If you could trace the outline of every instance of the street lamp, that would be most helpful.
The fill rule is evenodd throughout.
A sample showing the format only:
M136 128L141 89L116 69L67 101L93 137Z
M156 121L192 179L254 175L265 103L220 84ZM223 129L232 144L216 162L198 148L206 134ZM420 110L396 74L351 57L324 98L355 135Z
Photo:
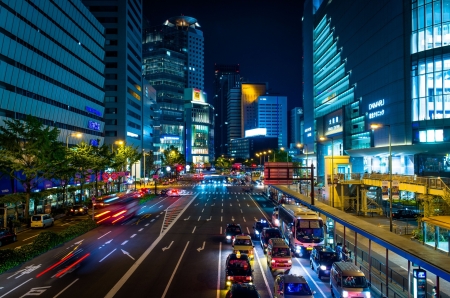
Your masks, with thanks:
M115 141L115 142L111 144L111 149L113 153L114 150L113 144L114 146L114 144L118 145L122 145L125 143L121 140L117 140L119 141Z
M268 162L270 162L270 153L272 153L272 150L268 150L268 154L269 152L268 157Z
M289 156L287 148L286 149L286 154L287 154L286 157L286 162L289 162ZM283 151L285 150L285 148L283 147L281 147L280 150Z
M394 231L393 230L392 213L392 157L391 138L391 134L390 125L372 124L369 126L374 130L381 128L384 126L388 127L388 138L389 158L389 177L390 183L389 188L390 186L389 195L389 216L390 232Z
M261 165L261 160L262 154L260 153L256 153L256 156L260 158L260 167Z
M67 135L66 136L66 147L68 150L68 142L69 136L79 138L83 137L82 136L82 134L80 133L72 133Z
M332 149L331 154L331 185L332 183L331 192L331 206L334 207L334 141L333 137L326 137L322 136L318 139L321 141L325 141L329 139L331 139L331 145Z

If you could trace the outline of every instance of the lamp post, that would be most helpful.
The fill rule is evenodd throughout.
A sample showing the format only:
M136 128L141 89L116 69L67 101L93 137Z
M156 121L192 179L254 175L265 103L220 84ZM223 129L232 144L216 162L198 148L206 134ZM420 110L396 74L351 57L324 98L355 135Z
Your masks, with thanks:
M390 125L383 125L387 127L388 127L388 140L389 160L389 178L390 182L389 187L389 220L390 232L394 231L393 230L392 213L392 161L392 151L391 138L391 134ZM370 127L374 130L375 130L384 126L380 124L371 124Z
M286 162L289 162L289 156L287 148L286 148ZM285 149L284 147L281 147L280 150L284 151Z
M256 156L260 158L260 167L261 165L261 154L260 153L256 153Z
M268 150L268 162L270 162L270 153L272 153L272 151L270 150Z
M334 207L334 141L333 137L323 137L323 136L318 139L325 142L327 139L331 139L331 148L332 146L331 155L331 195L331 206Z
M66 136L66 147L68 150L68 142L69 136L79 138L83 137L82 136L82 134L80 133L72 133L67 135Z

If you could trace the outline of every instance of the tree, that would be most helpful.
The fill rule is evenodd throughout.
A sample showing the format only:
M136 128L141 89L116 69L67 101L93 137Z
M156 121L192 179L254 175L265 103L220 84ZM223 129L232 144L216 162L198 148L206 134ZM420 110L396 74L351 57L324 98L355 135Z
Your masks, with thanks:
M138 161L143 157L143 153L140 153L137 147L130 145L125 144L118 147L116 151L113 152L111 167L115 169L116 171L120 171L131 170L131 166ZM121 177L119 183L121 183L122 178ZM119 185L119 192L120 190L120 184Z
M42 179L46 178L48 179L53 178L53 174L57 171L57 167L65 157L65 147L58 141L59 131L57 128L51 128L43 125L38 118L29 115L23 120L4 120L4 126L0 126L0 171L17 180L24 188L26 195L24 216L27 221L29 217L29 204L32 191Z
M232 165L231 161L227 158L222 157L218 157L215 162L215 167L223 170L228 169L230 169Z
M76 178L80 183L80 203L82 200L83 188L83 184L85 184L87 178L93 174L93 172L91 168L94 162L94 156L93 158L94 150L92 146L83 141L81 143L77 144L77 146L70 148L68 152L67 159L71 166L76 169Z
M167 149L163 150L162 161L165 165L172 167L172 169L175 164L179 164L183 165L186 163L185 158L185 156L179 152L178 148L172 145Z

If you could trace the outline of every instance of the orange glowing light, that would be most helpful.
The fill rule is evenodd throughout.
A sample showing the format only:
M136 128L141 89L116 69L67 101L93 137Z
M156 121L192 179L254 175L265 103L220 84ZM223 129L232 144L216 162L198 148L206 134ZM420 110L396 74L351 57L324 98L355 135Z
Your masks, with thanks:
M112 217L116 217L126 212L128 210L123 210L113 215Z
M123 218L125 217L123 216L120 217L112 222L113 223L117 222L118 221Z
M97 221L97 223L99 223L106 220L110 218L112 216L109 216L101 220Z
M108 213L112 211L107 210L109 211L106 211L96 215L95 218L99 217Z

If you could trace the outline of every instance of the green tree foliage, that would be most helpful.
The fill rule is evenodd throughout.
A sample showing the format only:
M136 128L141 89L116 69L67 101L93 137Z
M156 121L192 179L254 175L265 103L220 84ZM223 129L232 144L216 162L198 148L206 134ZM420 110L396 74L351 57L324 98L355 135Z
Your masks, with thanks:
M167 149L164 150L162 156L162 163L173 168L174 165L178 164L182 165L186 164L185 157L183 154L179 152L178 148L172 145Z
M25 218L29 219L29 206L32 189L35 189L39 181L45 178L49 179L53 177L65 156L65 147L57 140L60 133L58 129L45 126L35 117L27 116L25 120L5 120L4 126L0 126L0 171L17 180L25 188ZM18 171L22 175L17 175Z
M116 171L124 171L131 170L131 166L138 161L143 158L143 153L139 152L138 147L130 145L124 144L117 147L112 156L112 160L111 167ZM122 176L119 182L121 184Z
M218 157L215 162L215 167L218 168L222 169L222 170L226 169L230 169L232 164L230 160L228 158L222 157Z

